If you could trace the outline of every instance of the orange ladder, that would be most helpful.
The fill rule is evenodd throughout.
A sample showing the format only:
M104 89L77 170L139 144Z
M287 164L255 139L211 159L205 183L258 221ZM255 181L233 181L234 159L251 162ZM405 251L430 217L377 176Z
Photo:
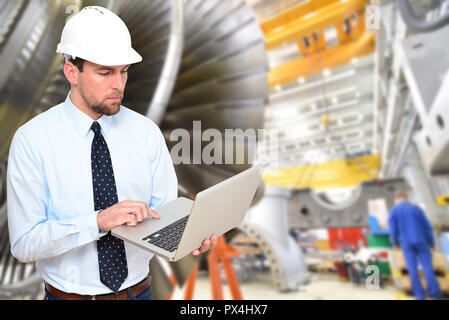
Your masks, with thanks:
M230 289L233 300L244 300L240 288L239 283L232 266L231 259L240 255L240 252L231 245L227 244L223 236L218 238L217 245L213 248L208 257L208 261L209 275L213 300L223 300L224 298L220 274L220 262L222 263ZM184 295L184 300L192 300L194 292L195 284L199 266L199 261L194 268L186 283L186 287ZM170 279L173 286L176 286L177 282L174 274L171 274ZM172 299L174 290L173 290L167 298L168 300Z

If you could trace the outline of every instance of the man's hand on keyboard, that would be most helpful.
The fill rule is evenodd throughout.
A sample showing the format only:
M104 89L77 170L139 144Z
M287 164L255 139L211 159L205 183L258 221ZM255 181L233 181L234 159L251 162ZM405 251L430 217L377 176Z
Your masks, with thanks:
M202 246L199 248L193 251L192 254L196 256L209 250L214 248L217 243L218 239L216 235L215 234L211 234L213 235L208 239L204 240Z
M134 226L138 223L150 216L157 219L160 218L159 214L150 209L146 203L141 201L134 201L129 199L117 203L105 209L100 211L97 216L97 223L100 230L109 231L117 227L125 224L129 226Z

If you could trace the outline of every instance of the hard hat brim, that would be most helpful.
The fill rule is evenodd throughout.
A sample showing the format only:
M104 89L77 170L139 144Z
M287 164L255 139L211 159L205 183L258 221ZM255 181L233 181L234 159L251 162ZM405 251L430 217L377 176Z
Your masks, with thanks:
M132 48L111 57L106 54L96 54L94 55L83 52L74 48L68 48L61 44L59 44L56 52L59 53L70 55L73 57L77 57L96 64L104 66L115 66L133 64L141 62L143 59L141 55L137 51Z

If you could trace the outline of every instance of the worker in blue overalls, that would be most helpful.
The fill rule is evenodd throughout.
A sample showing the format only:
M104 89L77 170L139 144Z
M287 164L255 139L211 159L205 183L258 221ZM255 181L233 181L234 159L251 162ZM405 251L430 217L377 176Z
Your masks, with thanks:
M423 287L420 280L418 269L418 259L424 272L428 288L429 295L434 298L441 298L442 296L432 265L432 253L434 250L434 239L431 225L425 214L421 208L408 202L407 194L402 190L397 190L395 194L395 206L390 210L389 217L389 221L390 237L395 248L402 248L403 253L410 277L413 292L418 299L425 299L425 295Z

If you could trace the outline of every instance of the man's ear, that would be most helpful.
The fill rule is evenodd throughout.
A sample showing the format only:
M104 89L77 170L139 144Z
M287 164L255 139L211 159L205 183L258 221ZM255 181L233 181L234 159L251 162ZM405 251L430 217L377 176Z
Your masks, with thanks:
M78 68L73 64L69 61L64 65L64 67L63 69L65 76L72 86L73 85L77 85L79 80L79 74L80 72Z

